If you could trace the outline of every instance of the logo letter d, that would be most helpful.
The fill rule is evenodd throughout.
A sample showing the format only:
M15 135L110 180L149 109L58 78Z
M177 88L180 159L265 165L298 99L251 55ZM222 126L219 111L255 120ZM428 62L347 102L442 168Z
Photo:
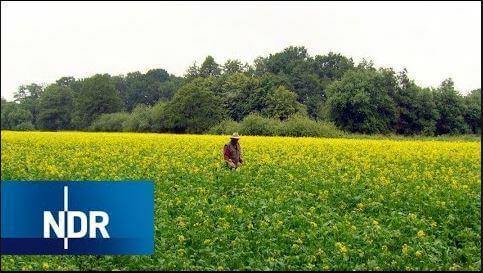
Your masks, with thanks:
M67 214L67 237L70 238L80 238L84 237L87 233L87 218L86 214L80 211L68 211ZM80 220L80 230L76 232L75 229L74 222L75 224L75 218L79 218Z

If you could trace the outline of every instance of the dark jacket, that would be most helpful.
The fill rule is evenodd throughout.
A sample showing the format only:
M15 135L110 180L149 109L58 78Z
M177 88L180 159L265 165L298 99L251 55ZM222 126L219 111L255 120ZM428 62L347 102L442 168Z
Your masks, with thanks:
M242 163L243 163L242 152L240 144L238 143L235 145L234 145L230 142L227 144L225 144L224 149L224 157L225 161L229 161L230 158L235 164Z

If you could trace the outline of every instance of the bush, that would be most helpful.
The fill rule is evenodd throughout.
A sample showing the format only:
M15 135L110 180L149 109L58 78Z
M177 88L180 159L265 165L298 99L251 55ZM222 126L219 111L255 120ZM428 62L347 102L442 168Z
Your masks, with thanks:
M20 131L30 131L35 130L35 128L33 124L29 121L25 121L27 122L23 122L19 124L18 124L12 128L13 130Z
M300 114L293 115L284 121L280 121L277 119L267 118L254 113L246 117L242 122L238 123L232 120L225 120L214 126L207 132L211 134L231 134L235 131L245 135L287 136L300 137L332 137L343 136L344 132L340 130L331 122L319 121L315 121L304 115Z
M168 122L169 118L166 106L166 102L160 101L151 108L150 115L151 131L156 132L168 132L170 128L169 129Z
M338 128L337 127L334 123L331 122L317 121L319 134L320 136L329 137L335 137L344 136L346 133Z
M257 113L252 113L244 118L240 125L240 133L246 135L264 135L271 136L278 135L281 123L278 119L268 118L263 117Z
M208 133L213 134L217 134L226 135L231 134L235 132L240 132L241 127L239 123L235 121L228 119L230 120L225 120L214 126L208 130Z
M306 117L303 117L299 115L290 116L286 121L282 122L282 125L280 129L280 136L318 136L318 126L317 122Z
M33 117L30 111L26 109L21 105L14 102L2 102L1 111L1 123L2 129L10 129L15 130L16 126L20 128L24 126L28 126L27 123L33 124Z
M129 116L127 120L123 124L123 131L132 132L144 132L151 131L151 108L143 104L140 104L135 108Z
M119 132L123 130L123 125L129 118L130 114L128 113L123 112L120 112L116 113L104 114L100 116L95 120L94 121L89 128L90 131L100 131L115 132Z
M289 118L285 121L281 123L280 134L278 134L282 136L313 137L333 137L340 136L344 133L338 129L333 123L313 120L305 116L299 115L294 115Z

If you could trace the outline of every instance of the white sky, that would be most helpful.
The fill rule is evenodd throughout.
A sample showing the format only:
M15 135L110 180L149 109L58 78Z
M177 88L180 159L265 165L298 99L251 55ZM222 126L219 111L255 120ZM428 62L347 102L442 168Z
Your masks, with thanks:
M359 3L304 2L282 3L218 3L104 2L72 2L68 3L50 2L1 2L1 95L10 100L19 85L34 82L42 84L50 83L63 76L85 77L98 73L108 73L114 75L137 71L145 72L153 68L164 68L170 73L181 76L194 61L200 62L210 53L219 64L230 58L237 58L244 62L251 62L257 57L280 51L291 45L304 45L312 56L332 51L339 52L358 61L364 57L372 59L377 66L389 66L399 70L406 66L411 77L424 86L438 86L446 77L452 77L458 89L463 93L481 87L481 4L477 2L429 3Z

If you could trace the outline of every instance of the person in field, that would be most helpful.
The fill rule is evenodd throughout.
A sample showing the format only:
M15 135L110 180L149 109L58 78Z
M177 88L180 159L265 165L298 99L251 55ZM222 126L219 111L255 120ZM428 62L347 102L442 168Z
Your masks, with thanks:
M237 168L243 164L242 152L241 147L239 141L240 137L238 133L234 133L230 138L230 142L226 144L225 145L223 150L224 158L225 161L228 167L229 167L233 170L237 169Z

